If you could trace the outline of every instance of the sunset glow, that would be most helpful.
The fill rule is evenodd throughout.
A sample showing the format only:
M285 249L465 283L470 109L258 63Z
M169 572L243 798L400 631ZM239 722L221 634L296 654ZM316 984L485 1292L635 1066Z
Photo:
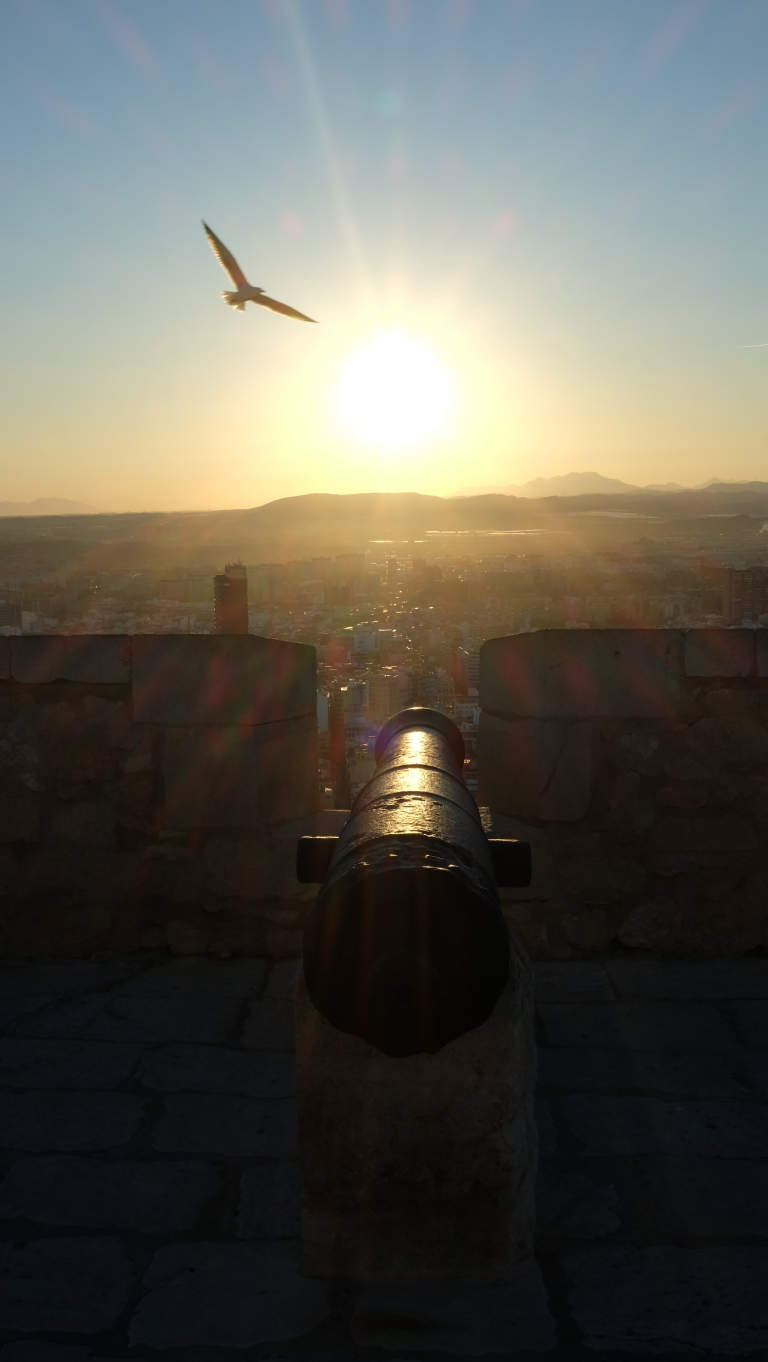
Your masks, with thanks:
M394 454L419 448L446 434L456 407L455 382L437 355L425 341L397 329L379 333L353 353L341 367L336 394L339 419L346 432L355 440Z

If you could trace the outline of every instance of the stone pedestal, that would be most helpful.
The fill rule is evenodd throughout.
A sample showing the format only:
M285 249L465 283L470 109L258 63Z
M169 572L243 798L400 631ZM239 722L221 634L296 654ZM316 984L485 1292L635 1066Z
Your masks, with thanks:
M535 1060L531 969L517 942L510 940L510 979L488 1021L435 1053L395 1059L332 1027L310 1002L300 969L295 988L298 1106L304 1251L303 1269L308 1275L373 1283L461 1281L466 1283L510 1280L532 1259L537 1139L533 1115Z

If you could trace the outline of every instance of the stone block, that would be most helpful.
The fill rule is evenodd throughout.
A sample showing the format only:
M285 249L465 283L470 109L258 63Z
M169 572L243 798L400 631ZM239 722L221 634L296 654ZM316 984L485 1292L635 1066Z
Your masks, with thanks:
M675 951L682 945L684 928L682 911L669 896L659 895L632 908L623 921L617 935L621 944L631 949L646 949L662 953Z
M768 999L768 959L752 959L701 961L608 960L605 967L612 984L620 996L653 999Z
M757 673L760 678L768 677L768 631L763 629L756 631L756 647Z
M316 654L312 646L249 635L140 635L133 639L133 698L135 721L168 725L261 725L308 715L316 716Z
M731 1057L712 1055L704 1051L680 1054L622 1049L554 1048L540 1047L538 1053L538 1079L540 1087L570 1090L590 1090L608 1089L641 1093L649 1090L671 1096L710 1097L740 1099L744 1094L744 1086L734 1075L735 1063L741 1059L738 1051Z
M53 1001L53 997L41 995L30 995L29 997L15 996L8 998L0 997L0 1027L4 1027L18 1019L23 1018L42 1009Z
M351 1333L358 1346L382 1348L408 1355L414 1351L431 1351L462 1356L504 1355L552 1350L557 1344L555 1321L550 1311L545 1287L538 1266L532 1266L512 1283L495 1285L413 1286L375 1287L362 1293L352 1316Z
M136 967L128 960L105 960L93 961L73 960L73 961L6 963L0 968L0 997L7 998L13 995L49 994L57 999L109 988L131 974Z
M48 1238L26 1241L10 1240L0 1244L0 1328L31 1332L101 1333L110 1328L126 1307L134 1287L134 1274L126 1251L116 1238Z
M224 962L194 958L144 969L119 989L120 996L176 998L248 998L258 996L262 991L269 966L265 959L237 959Z
M650 832L650 841L653 848L659 851L678 853L692 853L739 852L757 850L757 840L751 824L744 819L731 815L723 815L718 817L686 817L664 816Z
M0 843L29 843L38 841L40 829L40 808L39 799L33 794L25 791L2 789L0 793Z
M243 1029L242 1042L249 1049L262 1051L293 1052L295 1048L295 1030L293 1002L281 999L265 999L252 1005Z
M59 680L87 683L125 684L131 681L131 637L116 635L31 635L10 638L11 678L17 682L29 684L44 684Z
M116 850L115 820L113 808L107 802L95 800L67 801L55 809L49 829L49 836L53 841L75 843L102 850Z
M619 1201L613 1184L597 1184L584 1174L563 1171L545 1164L540 1168L537 1183L537 1235L549 1236L553 1235L584 1239L594 1239L620 1231L621 1225L615 1209Z
M0 1362L106 1362L106 1359L94 1358L90 1347L71 1346L37 1339L38 1340L20 1340L5 1346L0 1352Z
M573 1285L571 1308L585 1348L618 1355L640 1352L662 1354L690 1352L717 1356L748 1353L768 1347L768 1292L764 1289L768 1270L768 1249L757 1247L678 1248L669 1245L646 1248L600 1247L566 1260L567 1271Z
M100 1089L115 1088L130 1076L141 1053L139 1046L133 1045L75 1041L39 1040L17 1037L0 1039L0 1086L17 1088Z
M612 1002L614 995L602 964L592 961L571 961L567 962L538 962L533 965L534 981L534 997L536 1002Z
M290 1056L266 1053L256 1054L216 1047L175 1045L163 1047L149 1055L141 1080L145 1087L167 1092L195 1092L230 1093L270 1100L296 1097L295 1066Z
M741 1062L750 1079L753 1086L759 1088L766 1097L768 1097L768 1052L753 1050L741 1051Z
M289 1100L266 1101L227 1094L182 1093L166 1098L165 1113L158 1125L154 1140L154 1148L162 1152L204 1153L237 1158L266 1158L295 1157L298 1152L296 1132L296 1104Z
M686 677L745 677L751 675L755 666L755 630L751 629L691 629L684 633L684 664Z
M163 758L168 828L179 830L201 827L250 828L259 823L272 823L310 813L317 802L317 752L316 717L306 717L255 728L219 727L166 729Z
M635 895L641 890L646 877L645 866L617 851L609 840L596 833L581 833L570 837L562 843L557 870L560 881L568 893L585 903L603 905L618 902Z
M123 1145L135 1131L143 1114L143 1105L137 1097L127 1093L81 1092L40 1090L23 1093L0 1092L0 1139L6 1147L34 1152L53 1151L77 1151L109 1149Z
M24 1025L24 1033L42 1036L155 1044L159 1040L219 1045L227 1039L241 1012L241 1003L237 997L212 997L186 996L168 998L138 997L100 994L73 1000Z
M671 1156L648 1156L638 1161L644 1213L650 1217L657 1231L676 1239L735 1239L751 1236L768 1238L768 1164L763 1160L725 1160L717 1158L682 1158Z
M734 1008L734 1015L737 1027L745 1044L749 1046L768 1047L768 1001L739 1001Z
M510 1280L532 1256L536 1143L533 1104L535 1074L530 967L512 939L509 981L488 1021L434 1053L393 1059L356 1037L337 1030L311 1005L301 973L296 982L297 1072L302 1189L303 1268L309 1275L374 1282Z
M264 998L293 1001L299 968L295 961L282 961L271 965L264 993Z
M0 681L6 681L11 679L10 662L10 638L6 636L0 636Z
M244 1244L192 1243L165 1246L158 1251L143 1281L148 1289L131 1320L129 1344L157 1349L194 1348L250 1349L272 1341L302 1337L322 1322L328 1311L326 1287L298 1274L295 1247L275 1244L263 1248Z
M541 720L509 720L481 713L478 741L478 801L487 805L494 813L559 821L576 821L587 813L591 796L592 748L592 725L587 723L546 722Z
M483 709L496 715L518 718L668 718L677 715L681 700L682 637L679 631L636 629L546 630L487 641L480 650L480 701Z
M609 1003L540 1003L536 1008L548 1045L595 1048L616 1048L624 1050L675 1050L721 1052L735 1050L736 1043L712 1003L645 1002L632 1000Z
M664 1101L640 1096L606 1096L575 1095L563 1097L562 1104L570 1130L583 1143L586 1155L601 1157L654 1154L692 1155L727 1159L764 1158L768 1132L768 1110L764 1105L743 1101L698 1100L685 1103Z
M246 1169L242 1175L236 1223L236 1233L239 1238L298 1239L301 1234L301 1204L298 1160L257 1164Z
M63 1155L20 1159L11 1167L0 1187L0 1217L23 1217L42 1224L66 1226L113 1227L147 1233L174 1233L194 1231L204 1206L220 1191L220 1175L212 1165L198 1161L130 1161L108 1162Z
M265 898L284 899L301 894L305 887L300 885L296 877L296 839L270 833L262 829L254 829L250 835L236 839L230 836L208 837L204 851L205 887L208 892L222 898L261 899Z

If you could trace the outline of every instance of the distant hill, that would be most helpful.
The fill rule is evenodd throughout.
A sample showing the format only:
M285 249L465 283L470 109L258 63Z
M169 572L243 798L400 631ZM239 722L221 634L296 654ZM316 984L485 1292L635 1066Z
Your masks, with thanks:
M539 477L520 485L502 485L461 489L457 496L469 496L495 494L510 495L527 498L538 498L550 496L572 496L598 494L627 493L639 490L636 486L613 478L607 478L595 472L574 472L563 475L555 476L549 478ZM669 491L677 486L670 485Z
M52 497L40 497L28 502L0 501L0 516L5 517L24 516L44 516L94 514L100 514L99 510L91 505L74 500Z

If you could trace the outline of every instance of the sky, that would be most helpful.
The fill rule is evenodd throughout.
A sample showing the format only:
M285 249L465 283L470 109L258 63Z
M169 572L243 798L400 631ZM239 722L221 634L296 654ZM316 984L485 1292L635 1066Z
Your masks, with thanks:
M762 0L208 0L4 0L0 11L0 500L61 495L113 511L241 507L306 492L414 491L442 494L586 469L635 483L768 477L768 5ZM318 320L311 326L248 304L243 315L225 306L219 293L232 287L207 245L201 218L225 241L252 283Z

